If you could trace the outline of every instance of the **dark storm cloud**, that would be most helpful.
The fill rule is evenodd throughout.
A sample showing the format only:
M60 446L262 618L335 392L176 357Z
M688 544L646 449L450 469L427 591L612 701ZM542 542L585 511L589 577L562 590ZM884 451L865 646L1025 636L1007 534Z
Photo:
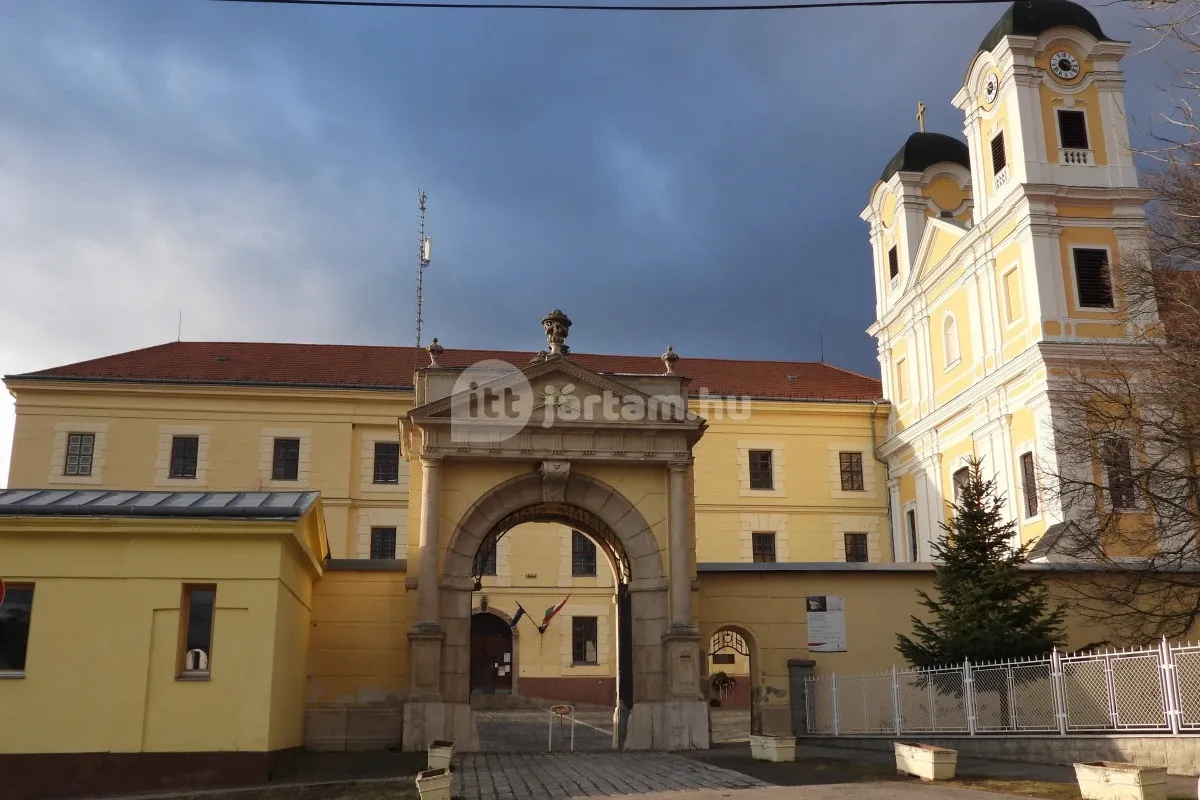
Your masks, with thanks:
M575 350L657 354L670 342L683 356L816 359L822 331L827 361L876 375L873 345L864 332L875 314L870 256L860 212L883 164L912 130L917 99L927 103L929 128L961 135L961 116L950 104L980 39L1004 7L862 8L767 14L594 14L551 12L472 12L234 5L196 0L58 0L3 4L0 21L0 257L6 288L0 307L0 369L12 373L173 339L181 309L184 338L413 343L416 189L428 191L435 260L427 275L425 338L437 335L447 347L541 348L541 314L560 306L575 319ZM1161 57L1130 58L1130 111L1148 115L1156 100L1145 71ZM1119 11L1104 9L1100 19L1111 36L1135 35Z

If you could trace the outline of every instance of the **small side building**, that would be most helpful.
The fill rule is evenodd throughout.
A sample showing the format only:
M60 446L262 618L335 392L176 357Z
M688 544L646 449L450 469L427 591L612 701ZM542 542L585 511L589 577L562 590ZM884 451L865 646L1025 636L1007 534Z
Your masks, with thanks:
M318 492L156 492L88 490L0 490L0 575L8 590L0 626L0 785L7 800L249 784L266 780L278 753L303 745L307 660L314 579L320 577L329 550Z

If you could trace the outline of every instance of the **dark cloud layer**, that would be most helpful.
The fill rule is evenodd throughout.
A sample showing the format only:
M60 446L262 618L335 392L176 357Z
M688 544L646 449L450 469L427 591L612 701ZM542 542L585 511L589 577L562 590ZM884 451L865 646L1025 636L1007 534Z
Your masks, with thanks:
M449 346L539 349L539 316L560 306L576 321L571 343L577 350L655 354L670 344L687 356L816 359L823 333L825 360L871 375L879 371L865 330L875 312L870 256L860 212L881 167L913 128L916 100L926 101L929 127L961 135L961 116L949 103L980 40L1004 6L858 8L786 13L682 15L272 7L190 0L0 0L0 369L13 373L173 339L182 309L184 338L413 343L416 187L428 191L435 260L427 275L425 332ZM1131 55L1129 108L1135 119L1148 117L1158 102L1153 80L1162 58ZM1098 12L1110 36L1138 37L1127 13L1109 7Z

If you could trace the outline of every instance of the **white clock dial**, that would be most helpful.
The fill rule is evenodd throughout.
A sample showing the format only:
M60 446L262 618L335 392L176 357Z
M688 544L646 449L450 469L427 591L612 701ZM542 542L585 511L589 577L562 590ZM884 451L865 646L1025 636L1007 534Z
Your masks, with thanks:
M985 101L989 103L995 100L998 92L998 77L993 73L988 75L985 82L984 91Z
M1055 75L1061 79L1069 80L1075 78L1079 73L1079 60L1072 54L1065 51L1060 51L1052 55L1050 61L1051 70Z

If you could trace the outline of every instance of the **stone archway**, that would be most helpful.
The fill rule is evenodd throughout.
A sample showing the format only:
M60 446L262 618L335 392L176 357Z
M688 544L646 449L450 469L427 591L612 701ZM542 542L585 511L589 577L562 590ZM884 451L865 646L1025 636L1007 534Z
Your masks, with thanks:
M763 731L761 710L762 702L762 667L759 655L757 639L752 631L743 625L728 623L714 625L710 634L705 641L705 659L708 675L717 670L713 665L713 656L717 650L712 646L720 633L728 632L736 635L745 649L744 654L748 660L749 700L749 735L760 735ZM735 651L741 653L741 647L736 647Z

